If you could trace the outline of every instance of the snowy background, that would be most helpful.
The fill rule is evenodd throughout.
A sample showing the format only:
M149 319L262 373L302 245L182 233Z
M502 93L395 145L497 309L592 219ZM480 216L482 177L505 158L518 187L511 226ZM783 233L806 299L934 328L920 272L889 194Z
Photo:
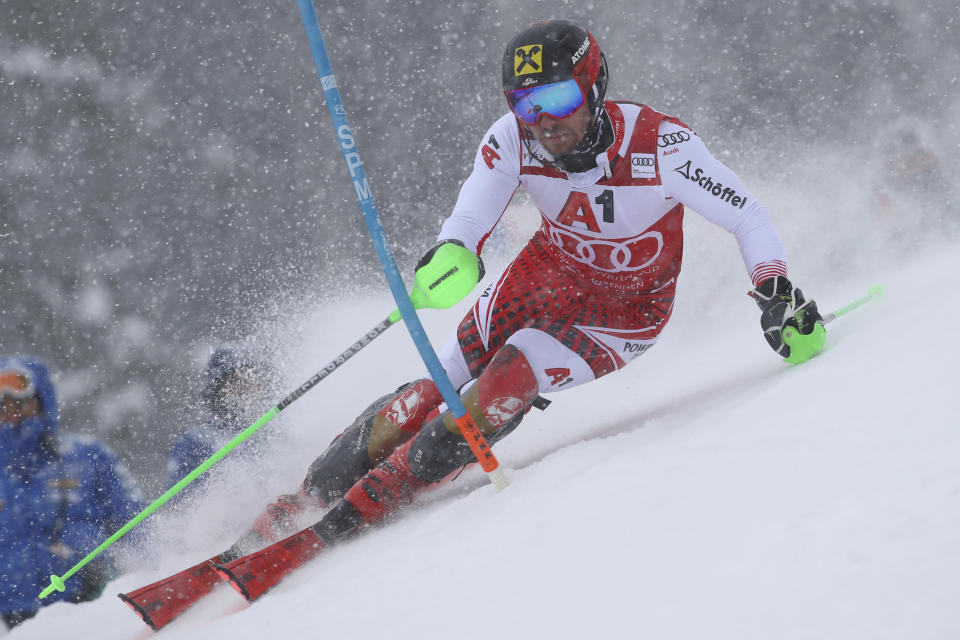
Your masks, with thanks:
M158 491L164 454L177 433L196 421L200 373L213 346L225 340L253 343L283 369L299 366L298 358L277 361L294 335L276 332L277 323L356 294L383 290L383 281L334 137L296 3L38 2L6 0L0 11L0 300L0 339L2 352L28 352L48 360L59 386L65 430L100 435L128 462L148 493ZM895 236L896 259L916 251L926 235L940 235L929 218L958 212L952 177L959 173L960 46L955 3L906 0L807 2L684 0L667 3L643 0L446 3L399 0L317 1L317 11L374 195L403 274L409 273L452 207L484 130L506 109L499 88L503 45L521 26L546 16L568 16L592 28L611 64L610 97L643 102L688 122L770 208L803 279L868 273L891 257L886 240ZM687 256L725 261L730 250L692 235ZM727 271L696 284L711 290Z
M957 238L943 232L958 220L957 199L960 44L950 3L609 2L484 3L483 7L371 0L316 7L375 196L403 272L407 275L454 202L481 134L503 110L498 71L503 42L521 25L547 15L568 15L593 29L611 63L610 97L643 101L688 121L769 207L790 253L791 277L828 312L863 294L874 281L887 285L887 297L831 324L827 351L800 368L781 364L764 343L736 244L690 211L676 311L658 346L626 370L593 385L556 395L547 413L533 412L497 452L515 482L500 494L469 472L404 517L318 559L250 608L224 589L162 632L165 637L292 637L309 632L349 637L634 636L665 638L960 638L960 424L955 409L957 347L949 325L960 309L951 287L960 268ZM314 373L392 309L336 146L295 3L218 8L205 3L21 3L0 3L0 285L0 335L3 352L32 352L50 360L64 399L64 430L101 435L129 463L148 496L156 497L167 444L192 419L201 368L212 344L239 340L259 348L282 372L278 398ZM152 516L140 547L122 553L125 573L95 603L47 607L10 637L147 638L151 632L114 596L223 550L274 495L294 489L315 455L373 398L422 372L406 332L397 326L270 424L250 447L217 466L203 496ZM490 280L536 225L536 212L519 196L485 256ZM421 313L435 346L441 344L467 307Z

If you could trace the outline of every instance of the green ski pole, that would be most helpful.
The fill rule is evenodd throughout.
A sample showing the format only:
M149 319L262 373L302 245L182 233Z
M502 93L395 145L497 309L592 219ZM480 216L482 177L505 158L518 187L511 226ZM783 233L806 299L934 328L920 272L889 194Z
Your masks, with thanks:
M782 339L791 348L791 354L784 361L795 364L807 361L820 351L826 339L826 333L823 326L859 307L882 296L884 288L879 283L869 287L867 295L823 316L823 324L817 323L811 333L804 335L792 326L783 330Z
M43 599L55 590L63 592L65 588L64 582L145 519L184 488L276 416L390 327L401 320L400 310L394 310L391 314L295 390L289 394L274 407L163 494L115 533L75 565L62 576L50 575L50 584L40 593L39 598ZM420 287L418 282L409 296L415 309L428 308L446 308L452 305L448 301L431 294Z
M113 544L207 470L279 413L280 408L274 407L218 451L213 454L196 468L179 481L115 533L65 573L62 577L55 575L50 575L50 584L40 593L39 598L43 599L49 595L55 590L63 592L65 588L65 581Z
M883 294L883 286L879 284L875 284L868 288L867 295L835 311L824 316L824 324L828 323L841 316L842 316L872 300L880 298Z
M65 588L65 581L81 569L169 500L273 418L308 391L399 320L393 318L394 313L382 321L308 380L288 395L275 406L173 486L70 569L62 576L50 575L50 584L40 593L39 598L43 599L55 590L63 592ZM414 305L428 306L430 301L421 296L414 296Z

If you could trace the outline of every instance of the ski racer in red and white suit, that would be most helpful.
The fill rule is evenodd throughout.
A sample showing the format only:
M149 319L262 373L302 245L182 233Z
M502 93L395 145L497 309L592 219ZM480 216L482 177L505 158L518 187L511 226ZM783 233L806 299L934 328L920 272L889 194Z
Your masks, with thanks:
M458 240L477 254L518 187L522 185L541 214L541 228L495 282L488 286L441 355L445 368L457 387L479 375L499 345L515 344L528 360L543 394L583 384L626 365L654 344L670 316L682 257L684 204L734 235L754 286L771 276L786 275L786 254L766 208L750 193L736 174L710 154L697 134L679 121L643 105L620 102L605 103L616 137L608 153L611 178L599 166L583 173L568 174L543 165L527 153L516 117L507 113L485 135L476 156L474 170L461 189L455 209L443 225L438 240Z
M479 252L519 186L526 190L543 218L541 227L506 269L484 291L439 355L446 372L478 427L493 444L513 430L541 394L569 389L622 368L653 345L671 315L682 254L682 219L685 205L729 231L737 241L758 302L766 341L781 355L791 355L780 334L787 325L809 336L820 319L813 301L806 301L787 279L785 250L765 208L730 169L714 158L694 131L679 121L641 104L605 101L607 62L591 34L570 21L554 20L531 24L509 42L503 56L503 87L510 110L486 132L453 211L440 230L438 244L423 255L415 274L445 307L458 301L483 278ZM330 509L312 529L326 546L410 503L420 490L451 475L474 458L432 379L423 377L377 399L314 461L299 492L270 505L246 537L222 556L225 561L285 533L304 504L313 503Z

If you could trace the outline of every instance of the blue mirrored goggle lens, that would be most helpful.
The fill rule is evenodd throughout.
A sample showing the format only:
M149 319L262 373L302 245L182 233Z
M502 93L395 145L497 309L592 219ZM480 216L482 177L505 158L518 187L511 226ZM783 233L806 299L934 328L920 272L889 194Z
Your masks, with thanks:
M569 117L584 103L584 95L575 79L571 79L565 81L543 85L527 89L519 89L508 92L508 102L514 114L524 123L533 125L537 124L541 116L546 114L558 119Z

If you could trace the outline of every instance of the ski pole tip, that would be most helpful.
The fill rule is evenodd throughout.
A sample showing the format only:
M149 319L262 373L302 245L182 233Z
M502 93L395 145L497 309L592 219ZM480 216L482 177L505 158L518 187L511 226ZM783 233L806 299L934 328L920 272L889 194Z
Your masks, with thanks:
M502 469L500 466L488 472L487 473L489 479L499 492L509 486L511 481Z
M871 298L878 298L882 296L884 292L884 287L880 284L875 284L870 286L868 290L868 296Z
M65 592L65 587L64 580L60 577L54 574L50 575L50 585L45 588L39 595L39 599L44 599L56 590L56 591Z

